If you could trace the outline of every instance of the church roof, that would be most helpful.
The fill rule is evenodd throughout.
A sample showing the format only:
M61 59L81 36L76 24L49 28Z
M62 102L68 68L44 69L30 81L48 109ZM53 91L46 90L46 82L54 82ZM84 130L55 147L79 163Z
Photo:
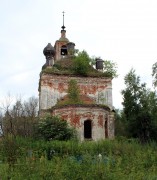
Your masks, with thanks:
M69 42L68 38L64 37L62 37L57 41L68 42Z

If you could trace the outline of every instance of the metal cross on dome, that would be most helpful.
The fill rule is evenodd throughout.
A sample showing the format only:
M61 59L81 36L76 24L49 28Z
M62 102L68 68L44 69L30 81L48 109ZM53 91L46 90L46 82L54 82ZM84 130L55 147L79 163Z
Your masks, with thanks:
M64 23L64 14L65 12L63 10L62 14L63 12L63 26L61 27L64 31L65 28Z

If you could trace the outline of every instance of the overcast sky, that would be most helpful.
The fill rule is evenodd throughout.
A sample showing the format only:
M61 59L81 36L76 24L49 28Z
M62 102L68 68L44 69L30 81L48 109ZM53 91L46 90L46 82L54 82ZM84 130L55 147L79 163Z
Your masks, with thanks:
M120 92L124 87L124 77L132 67L136 70L136 74L140 76L142 81L147 83L150 88L152 84L151 71L152 66L157 60L157 0L77 0L0 0L0 100L3 101L4 96L6 96L8 92L15 96L20 94L25 98L32 96L38 97L38 89L39 75L42 66L45 62L45 58L43 54L43 49L49 42L53 45L60 37L60 32L62 24L62 11L65 11L65 22L67 38L76 44L76 48L80 50L85 49L90 56L100 56L102 59L111 60L117 63L119 76L113 82L113 105L117 108L121 108L122 97Z

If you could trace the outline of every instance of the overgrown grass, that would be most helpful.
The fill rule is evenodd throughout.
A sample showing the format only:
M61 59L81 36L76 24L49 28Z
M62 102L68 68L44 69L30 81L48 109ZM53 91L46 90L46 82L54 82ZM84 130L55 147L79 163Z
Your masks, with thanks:
M79 74L74 71L71 69L60 69L60 70L55 67L51 67L53 68L49 68L43 69L41 73L51 74L58 75L63 75L76 76L91 77L101 77L112 78L112 75L110 73L106 72L101 72L94 69L93 69L86 73L88 74L85 75Z
M51 74L58 75L64 75L75 76L92 77L100 77L113 78L112 75L112 73L108 71L106 72L102 72L95 69L89 64L88 65L84 70L84 73L78 72L76 66L74 62L75 62L74 59L66 58L68 59L64 59L56 62L53 67L49 68L51 67L45 68L47 67L43 68L43 69L41 73ZM82 70L82 67L80 67L80 70Z
M152 143L144 145L140 144L134 140L121 139L119 140L110 140L94 142L90 141L82 142L82 143L75 141L51 141L47 142L43 141L39 141L31 139L24 139L19 137L14 139L18 153L19 154L15 153L16 162L10 167L7 160L7 153L3 151L6 150L4 146L3 141L1 142L0 157L0 179L7 179L9 178L18 180L19 179L30 179L34 180L39 179L53 179L57 180L68 179L109 179L113 180L122 179L148 179L153 180L157 179L157 144L152 142Z

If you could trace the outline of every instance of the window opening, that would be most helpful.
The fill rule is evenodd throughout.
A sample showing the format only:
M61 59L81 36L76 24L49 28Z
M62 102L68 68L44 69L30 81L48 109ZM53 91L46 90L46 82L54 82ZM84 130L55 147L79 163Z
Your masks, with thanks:
M108 138L108 121L106 119L105 124L105 138Z
M67 48L64 44L61 48L61 55L65 56L66 54L67 56Z
M88 120L84 121L84 138L87 139L91 139L92 137L92 121L91 120Z

